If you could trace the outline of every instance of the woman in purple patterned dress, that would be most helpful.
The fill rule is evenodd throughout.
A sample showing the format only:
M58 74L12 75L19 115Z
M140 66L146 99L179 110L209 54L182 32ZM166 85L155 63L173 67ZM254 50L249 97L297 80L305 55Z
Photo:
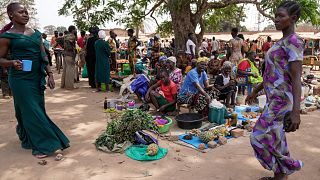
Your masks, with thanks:
M259 91L264 88L267 96L267 103L261 116L255 126L251 135L251 143L257 158L263 167L274 172L274 178L262 178L265 179L274 179L278 180L287 179L289 175L302 168L302 162L294 159L290 156L286 139L285 132L293 132L299 129L300 121L300 109L301 83L300 79L302 70L303 50L303 40L295 34L295 24L300 16L301 7L297 2L291 1L284 1L278 8L275 17L275 27L283 32L283 38L273 45L273 46L268 52L265 59L266 64L263 83L257 87L251 95L247 97L246 101L250 103L255 99Z

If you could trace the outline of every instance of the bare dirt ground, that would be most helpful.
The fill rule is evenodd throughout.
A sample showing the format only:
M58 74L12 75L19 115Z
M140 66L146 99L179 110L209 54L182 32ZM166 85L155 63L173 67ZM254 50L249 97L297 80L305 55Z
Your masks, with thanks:
M46 158L48 164L44 166L38 164L39 160L31 155L31 151L22 149L15 131L16 121L14 114L13 101L0 99L0 180L38 179L61 180L59 179L78 180L94 179L119 180L133 179L190 180L196 179L207 180L211 179L232 180L254 180L266 176L272 176L272 172L263 169L255 158L247 136L231 140L225 145L212 150L207 153L202 153L192 149L165 141L160 141L160 146L170 149L167 156L159 161L147 162L141 162L130 159L123 154L109 154L95 150L93 142L104 129L108 120L107 116L102 112L104 97L115 97L117 94L93 93L85 80L77 84L80 88L73 91L64 90L59 88L60 76L56 75L57 88L52 91L47 89L46 96L46 106L47 112L52 119L65 133L71 141L71 147L64 152L65 157L64 161L55 161L53 156ZM305 167L300 171L292 175L290 179L318 180L320 176L320 111L316 111L302 117L302 124L299 131L287 135L291 154L305 163ZM177 129L175 124L173 130Z

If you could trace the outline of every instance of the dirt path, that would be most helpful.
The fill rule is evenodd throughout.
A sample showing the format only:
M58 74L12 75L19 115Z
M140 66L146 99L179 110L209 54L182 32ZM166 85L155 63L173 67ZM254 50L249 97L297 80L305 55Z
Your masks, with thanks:
M108 154L96 150L93 143L100 133L106 126L107 119L106 115L102 112L103 102L105 95L104 93L92 93L92 90L88 88L87 82L82 82L77 85L82 88L72 91L67 91L57 88L53 91L48 90L46 93L46 103L47 113L66 134L69 138L71 142L71 147L65 153L65 160L58 162L52 157L47 158L48 164L45 166L37 165L39 160L31 155L31 151L22 149L15 131L16 121L14 115L13 100L0 100L0 179L10 179L14 180L23 179L53 179L55 180L66 179L70 180L75 179L79 180L94 179L105 179L109 180L118 179L159 179L164 180L169 179L176 180L203 179L201 180L214 179L228 180L235 179L257 179L264 176L272 176L272 173L263 169L253 155L253 151L250 145L248 136L234 139L224 146L212 150L207 153L203 153L165 141L161 141L160 145L169 149L168 155L162 160L151 162L140 162L132 160L122 154ZM303 122L301 128L298 132L287 135L292 156L300 159L305 163L305 167L299 172L294 174L290 179L318 180L320 176L320 131L319 120L320 112L317 111L301 117ZM114 94L106 94L111 97L117 96ZM57 86L59 86L59 80L57 80ZM180 149L180 153L175 151Z

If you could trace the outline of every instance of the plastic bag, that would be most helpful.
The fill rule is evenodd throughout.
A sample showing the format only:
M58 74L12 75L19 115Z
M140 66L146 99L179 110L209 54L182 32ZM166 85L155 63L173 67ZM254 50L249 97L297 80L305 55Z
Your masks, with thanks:
M138 131L136 132L135 133L135 143L140 144L148 145L153 143L158 144L158 140L153 137L151 137L153 136L143 131Z
M213 99L210 104L209 107L212 107L210 108L214 107L219 109L224 107L224 105L220 102L215 99Z
M86 64L85 63L82 73L82 78L88 78L88 73Z

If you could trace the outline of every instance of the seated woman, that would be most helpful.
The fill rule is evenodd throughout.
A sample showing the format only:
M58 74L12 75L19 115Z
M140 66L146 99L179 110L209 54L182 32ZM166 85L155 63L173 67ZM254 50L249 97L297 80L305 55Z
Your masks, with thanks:
M230 64L226 63L224 63L222 69L222 73L217 76L215 82L215 87L220 91L219 100L225 100L225 104L228 108L235 105L235 99L236 87L236 83L235 79L232 75L231 70L232 68ZM230 103L231 100L231 105Z
M150 85L150 81L147 75L146 74L148 73L145 66L144 66L143 62L138 62L135 66L135 79L130 83L128 88L131 93L135 93L141 101L145 103L145 97L147 93L148 89Z
M250 51L250 52L247 53L247 58L242 59L239 63L237 67L237 76L236 80L238 83L245 84L246 82L246 78L248 78L248 83L253 84L251 85L255 86L263 82L263 79L259 72L259 70L256 66L255 61L255 52Z
M163 113L171 113L175 111L176 110L177 94L177 88L176 84L172 81L170 80L168 71L162 71L161 74L161 79L157 83L150 87L147 93L146 98L151 100L152 104L156 107L157 111L159 111ZM160 87L160 91L158 92L154 91L159 87Z
M208 77L205 71L207 67L208 59L207 57L197 58L197 63L196 67L191 70L187 75L179 92L178 97L178 103L181 104L189 104L191 105L199 112L206 114L208 113L208 106L213 98L216 97L216 93L217 93L216 89L211 85L209 85Z
M188 65L185 69L185 74L186 76L189 72L190 71L196 67L197 63L197 59L192 59L189 63L188 61Z
M180 91L182 80L182 74L181 69L177 68L176 65L177 59L173 56L172 56L168 58L166 62L167 68L169 72L169 76L170 80L171 80L175 83L176 83L178 91L179 89Z

